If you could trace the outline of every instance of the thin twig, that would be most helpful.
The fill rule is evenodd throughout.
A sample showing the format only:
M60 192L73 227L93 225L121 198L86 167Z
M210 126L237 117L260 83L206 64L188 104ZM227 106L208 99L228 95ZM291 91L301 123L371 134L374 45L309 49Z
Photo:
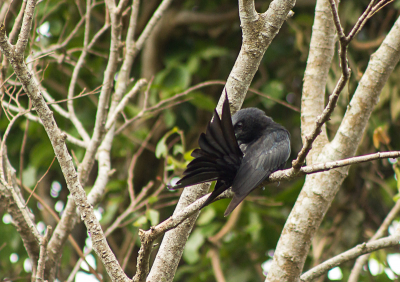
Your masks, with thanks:
M133 238L131 238L128 248L124 257L122 261L122 262L121 266L124 271L128 263L130 258L135 245L136 237L136 233Z
M119 113L122 112L129 102L129 98L130 99L136 95L140 90L147 82L145 79L139 79L141 80L137 81L133 88L129 91L119 103L111 115L111 116L108 117L107 122L105 128L105 130L109 130L116 120Z
M37 182L34 188L26 201L25 206L26 207L28 205L29 201L36 189L38 185L48 173L54 162L56 158L57 157L53 157L53 159L51 163L46 171L43 175ZM21 180L21 185L22 183L22 178Z
M39 196L32 190L28 187L22 184L20 180L19 179L19 183L17 179L18 186L19 185L22 187L40 203L47 212L53 217L56 222L60 222L60 218L58 216L50 206ZM78 244L75 240L70 234L68 238L72 246L76 252L80 257L81 261L85 261L89 267L89 271L100 281L102 280L100 275L92 268L86 260L86 258L85 258L87 254L84 255L81 250Z
M351 249L328 260L313 268L302 275L301 274L300 280L303 282L309 281L313 281L317 278L324 274L330 269L335 267L345 262L355 258L363 254L370 253L377 250L390 247L397 246L399 245L400 235L394 235L396 236L391 236L371 242L367 243L363 243Z
M19 166L19 177L21 181L21 185L23 182L23 170L24 160L24 156L27 140L29 125L29 119L26 119L25 124L24 134L23 136L20 153Z
M23 1L19 12L17 17L14 22L14 24L10 33L9 34L9 39L11 43L13 43L21 27L24 13L25 11L26 5L26 1ZM8 61L7 63L7 68L8 66ZM6 59L5 61L7 61Z
M3 148L5 147L7 138L14 124L19 117L23 115L24 114L20 112L12 118L7 126L5 131L3 135L3 139L0 145L0 151L1 151L5 150Z
M321 132L322 127L329 119L335 107L340 94L350 78L350 69L348 65L347 50L349 43L364 25L366 21L372 14L375 10L374 9L379 3L388 1L387 0L383 0L373 7L374 0L372 0L370 4L359 19L356 24L350 32L348 36L345 36L340 20L337 8L337 4L335 0L329 0L331 7L332 14L337 33L338 33L340 46L339 51L340 65L342 73L332 93L329 97L328 103L321 115L317 117L314 127L310 134L305 137L305 143L302 148L297 157L292 163L292 165L295 170L299 170L303 164L309 151L311 150L313 142Z
M88 51L90 28L91 1L87 0L85 20L84 39L83 45L83 49L75 66L72 74L68 90L68 99L67 103L69 118L84 141L87 145L90 141L90 136L86 131L83 125L76 115L74 105L72 98L74 97L76 84L77 82L79 73L85 61Z
M35 0L31 0L33 1L28 1L25 9L22 24L18 38L18 40L15 46L15 54L18 59L23 60L25 50L29 40L29 34L31 30L32 26L32 21L34 17L34 12L36 5L37 1Z
M52 108L58 113L62 116L67 119L69 119L69 113L61 107L58 105L54 103L56 102L55 100L50 94L42 85L38 76L38 73L34 67L33 64L29 64L27 65L30 72L34 74L33 77L32 77L35 82L40 88L43 96L49 104L52 104Z
M130 206L119 216L117 218L106 230L104 233L106 237L110 235L113 231L119 227L122 221L126 219L131 213L137 210L143 206L143 202L142 205L138 205L140 202L146 195L149 189L154 185L154 181L150 181L146 186L142 188L141 192L139 194L136 198L134 202L131 202Z
M308 166L301 167L299 172L293 168L278 171L270 175L268 179L261 184L264 185L270 182L275 182L286 179L290 179L295 176L298 177L303 175L326 171L337 168L351 165L380 159L391 158L400 158L400 151L393 151L391 152L382 152L360 156L345 159L336 161L332 161L324 163L319 163Z
M131 201L131 203L135 202L136 205L138 201L135 198L134 188L133 185L134 169L136 165L137 160L142 153L146 147L149 141L157 129L161 124L161 119L158 119L157 121L149 133L140 145L140 146L137 151L133 156L128 169L128 177L127 181L128 189Z
M171 216L163 222L154 227L151 227L148 231L140 230L139 236L140 235L142 244L139 253L136 277L134 281L139 281L146 271L148 267L148 261L152 248L152 243L164 233L176 227L185 220L198 211L198 210L209 196L209 193L194 202L175 215ZM400 151L396 151L394 152L385 152L350 158L338 161L329 162L310 166L301 167L300 171L296 171L292 168L275 172L258 187L262 187L272 182L278 182L283 180L287 180L307 174L315 173L353 164L386 158L396 158L400 157ZM232 196L232 192L229 190L221 194L216 200L226 198Z
M165 11L169 6L171 4L172 0L163 0L158 7L151 18L148 22L146 26L136 42L133 52L133 57L136 57L137 53L141 50L145 42L158 22Z
M81 183L86 183L90 171L94 164L95 156L104 136L105 130L104 130L107 117L108 104L111 93L118 62L119 54L119 49L121 42L120 36L122 27L121 20L121 15L116 13L115 8L115 2L106 0L108 10L110 10L111 28L110 56L104 74L103 81L98 103L96 117L92 137L88 145L83 159L78 169Z
M243 206L243 205L241 202L231 214L228 220L220 230L217 234L214 235L209 237L208 240L213 243L213 244L218 245L221 239L229 232L230 232L235 225L239 218L240 212Z
M368 242L372 242L377 239L383 237L385 233L386 233L389 226L393 221L396 217L400 211L400 200L398 200L394 206L388 214L377 231L376 232L371 238ZM351 282L356 282L363 267L367 261L369 257L368 253L367 255L360 256L356 261L351 271L348 281Z
M65 144L66 135L61 133L58 127L53 115L42 96L36 83L32 79L32 75L29 71L24 63L23 58L24 53L22 47L26 46L25 42L20 43L20 49L21 53L16 54L14 47L8 41L6 34L5 27L0 25L0 49L10 62L18 78L21 82L27 94L32 101L33 105L42 121L58 160L68 187L79 210L83 220L92 238L94 249L104 263L106 269L112 280L128 281L130 280L122 270L119 264L105 239L101 226L93 212L93 207L88 203L86 194L79 179L70 155ZM36 2L35 0L28 0L27 7L24 18L23 31L26 29L30 30L31 26L24 26L28 22L27 17L31 21ZM97 142L100 142L100 137L92 142L89 146L91 150L97 150ZM91 160L85 168L87 173L94 160ZM90 157L94 159L94 151L88 150L89 154L93 153ZM106 94L105 100L108 100L109 90ZM106 78L110 78L111 73L107 73ZM112 37L119 36L117 31ZM117 53L114 45L111 49ZM18 38L25 39L23 35ZM105 121L101 116L100 120ZM85 158L89 157L86 153ZM114 23L119 27L118 23ZM103 124L98 126L103 127Z
M40 251L36 276L36 282L41 282L45 281L44 279L45 259L46 259L47 245L52 233L52 227L48 225L46 229L45 235L43 236L41 241L40 244Z
M214 247L211 247L208 254L211 259L211 262L215 278L217 282L224 282L226 281L223 273L220 261L220 256L219 258L218 250L216 246L212 246Z

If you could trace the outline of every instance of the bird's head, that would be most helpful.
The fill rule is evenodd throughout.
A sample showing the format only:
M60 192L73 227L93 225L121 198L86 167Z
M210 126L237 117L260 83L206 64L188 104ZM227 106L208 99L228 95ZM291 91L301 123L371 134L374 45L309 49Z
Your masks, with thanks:
M236 138L239 145L249 143L255 140L263 134L263 130L274 123L272 119L265 115L264 111L256 108L247 108L239 111L233 115L232 120L233 125Z

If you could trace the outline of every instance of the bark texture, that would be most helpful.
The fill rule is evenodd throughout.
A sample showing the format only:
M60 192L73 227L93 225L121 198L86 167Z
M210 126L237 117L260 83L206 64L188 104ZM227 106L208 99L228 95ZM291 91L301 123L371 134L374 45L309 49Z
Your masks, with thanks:
M303 269L304 263L307 256L312 239L341 184L347 175L349 167L344 167L313 175L307 175L306 181L295 205L287 220L276 249L272 266L266 281L294 281L298 280ZM318 157L313 158L317 162L325 162L354 156L368 122L370 115L377 102L382 89L400 58L400 19L398 19L379 49L372 55L369 64L349 105L340 127L333 140L318 152Z

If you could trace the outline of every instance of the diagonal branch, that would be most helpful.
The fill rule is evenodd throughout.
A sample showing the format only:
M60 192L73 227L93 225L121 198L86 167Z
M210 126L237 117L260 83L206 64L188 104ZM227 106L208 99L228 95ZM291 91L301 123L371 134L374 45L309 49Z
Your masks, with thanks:
M119 55L120 37L122 27L121 20L121 16L114 13L115 7L115 3L112 1L105 1L109 4L108 8L110 12L111 24L111 33L110 54L106 69L104 73L104 77L101 92L99 97L98 108L92 137L86 150L85 155L79 167L79 174L80 180L84 183L86 183L89 174L94 164L95 155L104 135L104 128L107 115L107 108L112 89L115 73L116 73Z
M153 242L166 232L178 226L187 219L194 215L208 198L209 194L208 194L198 199L183 209L179 211L161 223L154 227L151 227L148 231L140 230L139 233L141 245L137 262L137 271L133 280L136 282L145 281L147 270L148 272L150 255L153 249ZM383 152L340 160L303 167L298 171L292 168L275 172L271 174L269 178L260 185L259 188L271 183L285 180L287 181L308 174L316 173L354 164L380 159L392 158L396 158L400 157L400 151L396 151L392 152ZM221 194L216 200L226 198L230 198L233 193L229 190Z
M145 42L150 35L156 25L161 18L164 13L169 6L171 4L172 0L163 0L159 6L156 10L144 29L135 44L131 54L132 58L135 58L138 53L142 48Z
M37 1L35 0L30 0L32 1L27 1L27 2L24 13L23 20L21 28L15 48L16 59L21 60L23 60L26 47L28 43L29 38L29 34L31 30L32 26L32 21L34 16L34 12L36 5Z
M48 242L50 237L51 237L52 231L52 227L48 225L46 229L45 235L41 238L40 245L40 254L38 262L38 268L36 274L36 282L40 282L44 281L44 276L45 260L47 249Z
M139 90L148 82L144 79L139 79L141 80L137 81L133 88L130 90L118 104L108 118L105 127L106 130L109 130L110 128L115 122L119 113L122 112L129 102L129 98L130 99L139 92Z
M14 168L11 165L8 159L6 150L8 149L3 143L0 149L0 198L3 198L8 212L11 216L13 220L13 224L20 235L28 255L33 263L33 269L35 269L37 261L39 257L39 245L41 237L37 229L31 213L22 197L22 195L16 183L16 177Z
M325 215L348 172L348 167L345 167L316 175L307 176L302 190L287 220L275 251L271 268L266 281L291 281L299 278L307 256L313 238ZM386 37L383 43L373 55L353 96L342 121L332 141L323 148L316 160L322 162L354 156L367 126L369 118L377 102L382 89L400 58L400 19L398 19ZM296 242L303 242L297 245Z
M35 263L36 264L39 257L39 249L40 235L36 228L35 224L32 220L31 215L28 208L22 203L20 198L14 189L14 187L5 182L1 176L0 178L0 198L5 198L5 202L7 209L8 213L12 216L13 222L16 228L20 235L26 250L35 267Z
M329 98L328 103L322 113L317 118L313 129L309 135L305 136L305 141L303 146L296 159L292 163L293 168L297 170L303 165L308 154L312 147L312 145L315 140L322 131L322 126L328 121L336 106L337 101L341 92L347 83L350 77L350 69L348 65L347 50L349 44L356 34L360 31L367 21L379 8L380 3L388 2L391 0L382 0L374 6L374 0L372 0L367 8L360 17L350 32L348 36L346 36L340 22L336 1L334 0L329 0L331 7L332 14L337 33L339 37L339 45L340 43L339 51L340 65L342 72L341 76Z
M259 14L255 12L253 0L239 0L239 13L243 35L243 40L240 52L233 68L228 78L225 88L228 93L231 109L234 112L240 109L252 80L259 66L265 52L287 18L288 14L295 4L295 0L276 0L272 1L267 11L263 14ZM184 246L197 218L197 213L178 228L166 233L163 240L147 280L152 281L172 281L182 254ZM197 185L185 189L181 196L174 213L175 214L197 199L207 193L210 185ZM217 107L217 112L221 113L222 105L225 97L222 94ZM251 14L255 18L247 17Z
M397 200L397 201L395 205L391 210L377 231L372 237L368 242L372 242L383 236L386 233L389 226L396 217L400 211L400 200ZM363 267L367 261L369 257L369 255L365 255L358 257L351 272L349 277L348 282L357 282L358 280L359 275Z
M85 61L88 51L89 38L90 28L91 2L92 1L88 0L86 5L85 24L84 36L83 49L76 64L74 68L68 90L68 99L67 103L69 118L86 144L90 143L90 138L84 127L76 115L75 112L73 97L74 97L75 89L79 73Z
M105 239L101 226L93 212L93 207L88 203L86 194L80 182L71 157L65 144L66 135L61 133L53 116L42 95L39 90L38 85L34 83L32 77L23 61L16 58L23 58L23 54L15 54L7 39L4 26L0 26L0 49L10 62L25 91L29 97L39 116L48 135L55 153L60 165L69 190L72 195L93 242L93 247L99 257L102 261L109 275L113 281L128 281L129 279L124 273ZM28 1L27 7L34 7L35 0Z
M300 277L300 281L304 282L309 281L313 281L324 274L329 270L343 263L356 258L363 254L371 253L380 249L397 246L399 246L400 234L387 237L373 241L374 242L363 243L353 248L330 259L313 268L305 273Z

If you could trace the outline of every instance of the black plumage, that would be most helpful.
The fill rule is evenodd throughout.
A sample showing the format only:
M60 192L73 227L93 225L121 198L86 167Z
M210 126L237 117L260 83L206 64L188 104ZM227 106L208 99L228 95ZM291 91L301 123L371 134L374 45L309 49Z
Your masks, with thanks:
M261 110L254 108L248 108L240 110L231 118L228 98L226 96L222 111L221 119L215 110L213 120L208 124L206 132L201 134L199 140L199 149L195 149L192 153L193 159L188 165L183 177L171 188L176 189L197 184L216 180L217 182L213 191L201 208L209 204L220 194L231 187L234 195L224 215L229 215L243 199L272 173L283 168L290 154L290 134L284 127L276 123Z

